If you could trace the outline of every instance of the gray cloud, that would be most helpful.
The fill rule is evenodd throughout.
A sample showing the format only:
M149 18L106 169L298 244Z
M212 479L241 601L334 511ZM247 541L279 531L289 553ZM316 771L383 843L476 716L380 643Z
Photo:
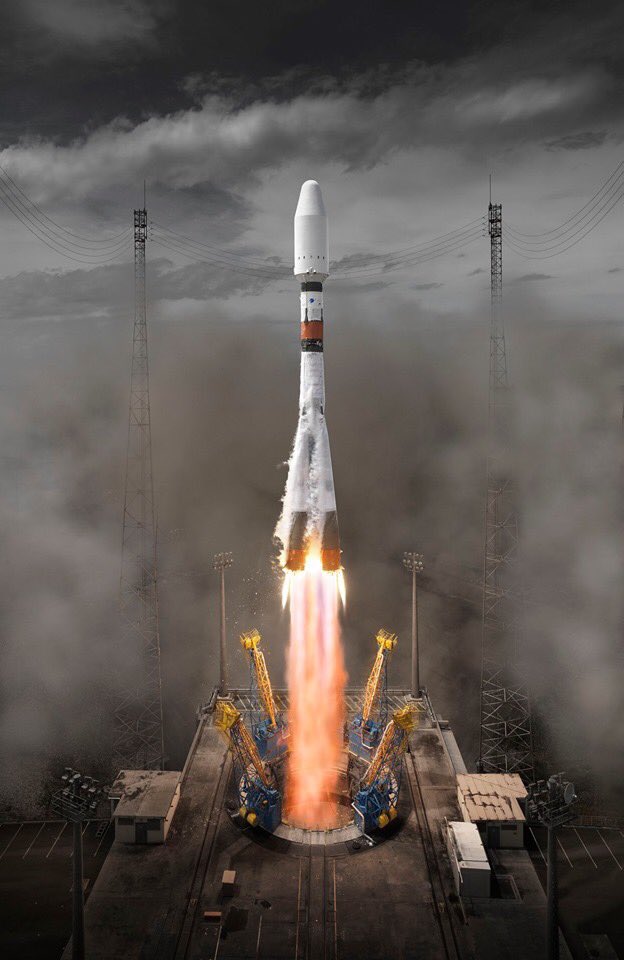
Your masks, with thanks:
M416 290L427 290L436 289L442 286L442 283L431 282L429 283L425 283L409 284L410 288Z
M552 275L534 272L535 273L528 273L511 279L509 282L513 283L530 282L544 280L553 279Z
M21 12L29 21L63 42L88 49L97 48L98 56L109 43L115 46L148 42L162 14L170 5L168 0L54 0L53 4L45 0L21 0Z
M85 269L46 271L26 271L11 277L0 279L0 294L3 300L5 317L12 319L45 318L56 321L70 317L82 320L87 326L93 322L129 316L133 293L133 267L131 262ZM275 278L243 269L227 268L217 262L199 262L178 266L166 258L150 259L148 276L150 302L183 300L205 302L211 299L226 300L235 296L251 296L276 283Z
M498 57L492 55L489 61L466 60L442 70L415 66L410 77L367 99L357 90L330 90L323 94L301 94L290 100L254 102L238 108L224 95L208 95L200 106L130 125L117 121L65 146L47 142L14 144L0 153L1 163L39 198L49 202L70 191L76 199L147 176L174 189L189 188L208 180L227 188L255 183L262 173L302 158L311 166L328 158L352 170L369 169L400 149L453 145L470 157L476 144L496 143L499 150L521 135L539 141L542 130L553 130L588 111L594 113L615 81L596 66L587 66L568 79L557 75L532 77L529 66L509 77L504 87L494 71Z
M607 130L600 131L586 131L564 136L546 143L547 149L554 150L578 150L587 149L599 146L603 144L607 137Z

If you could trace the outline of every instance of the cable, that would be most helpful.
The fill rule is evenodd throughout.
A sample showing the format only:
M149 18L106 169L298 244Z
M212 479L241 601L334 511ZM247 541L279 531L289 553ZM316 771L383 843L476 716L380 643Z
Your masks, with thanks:
M200 254L195 250L188 247L181 241L155 233L149 238L154 242L184 256L188 259L199 262L203 262L252 275L256 275L275 280L280 278L276 274L251 266L247 267L243 262L233 262L223 257L211 256L205 253Z
M384 276L393 270L419 265L454 252L466 246L483 237L483 233L479 230L446 246L432 250L425 255L392 264L384 269L376 271L363 271L356 273L342 274L334 275L334 279L348 280L355 279L367 279L379 276Z
M230 251L225 251L210 244L187 237L155 221L151 221L153 226L169 235L160 238L177 245L169 248L185 255L190 259L203 260L210 263L217 263L249 271L261 271L263 276L268 276L270 271L274 271L274 276L287 275L291 265L274 265L255 258L243 258ZM441 248L441 252L445 252L444 247L458 240L470 239L476 224L484 224L484 217L479 217L461 227L426 242L421 242L391 253L383 257L385 266L384 273L395 265L406 265L421 260L424 255L429 260L429 254ZM372 274L368 267L359 269L355 266L350 273L338 278L345 279L352 277L357 279ZM196 247L202 251L202 256L197 256Z
M122 247L130 236L130 231L126 230L126 237L105 249L98 251L92 250L58 235L52 231L14 194L6 191L4 183L0 178L0 196L11 211L25 225L39 231L53 243L57 245L57 252L82 255L88 257L100 258L105 254L111 254Z
M415 255L421 249L436 246L446 238L451 238L470 229L474 229L476 224L485 224L485 217L481 216L454 230L428 241L423 241L402 249L388 252L384 257L385 260L403 259L405 254L409 260L410 251L413 251ZM382 255L374 255L377 257ZM345 269L350 269L346 266Z
M534 234L523 233L511 224L508 224L512 231L517 233L519 237L530 239L538 239L542 237L546 237L557 233L574 220L589 206L590 206L607 187L607 186L615 177L619 178L624 171L624 161L620 161L612 173L591 198L586 203L583 207L565 221L559 226L551 230L540 233Z
M251 265L246 265L245 260L231 260L225 256L211 255L204 251L199 251L189 246L184 242L170 236L166 236L156 232L151 235L149 239L168 246L173 250L183 254L189 258L237 270L244 270L249 273L254 273L275 279L279 279L288 275L286 270L279 273Z
M528 251L543 251L560 247L576 236L585 231L584 221L591 223L597 214L604 210L614 198L616 203L624 194L622 182L614 184L598 203L593 205L575 225L570 227L551 243L545 240L538 243L521 239L510 229L505 224L505 228L512 239L520 246Z
M122 237L128 232L127 229L111 237L102 239L82 237L81 235L76 234L64 227L44 212L18 185L2 165L0 165L0 179L3 175L15 189L40 215L44 219L72 238L88 243L103 244L108 244ZM11 189L9 185L8 189Z
M624 194L623 191L611 201L604 213L600 216L598 216L604 208L604 204L593 217L595 221L593 224L589 223L586 228L569 243L551 253L538 253L534 252L530 254L514 245L513 239L508 239L503 233L503 241L507 247L523 259L530 260L537 260L550 259L572 248L592 232L608 215L621 199Z
M190 245L205 249L210 253L217 255L228 257L234 261L238 261L243 265L247 264L279 271L291 269L291 265L283 263L277 264L271 264L259 258L250 257L248 258L242 257L232 251L224 250L213 245L184 236L171 228L158 223L157 221L150 221L151 225L172 235L180 242L184 245Z
M261 273L261 271L250 269L220 261L203 257L175 246L170 240L165 240L160 237L156 236L151 239L159 245L188 259L195 262L203 262L215 266L224 267L233 271L252 277L274 281L277 279L274 274Z
M19 210L17 211L11 206L11 202L0 192L0 200L22 224L28 230L48 247L55 252L60 254L65 257L79 263L94 265L106 263L116 259L132 245L131 240L126 241L127 248L120 247L112 256L106 258L88 259L85 257L78 257L67 251L54 245L46 235L42 235L37 227L21 216Z

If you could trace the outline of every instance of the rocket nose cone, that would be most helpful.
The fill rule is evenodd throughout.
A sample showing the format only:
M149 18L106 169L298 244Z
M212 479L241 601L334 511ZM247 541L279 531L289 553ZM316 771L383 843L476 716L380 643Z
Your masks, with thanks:
M302 185L296 210L295 217L302 216L326 216L321 190L317 181L313 180L307 180Z

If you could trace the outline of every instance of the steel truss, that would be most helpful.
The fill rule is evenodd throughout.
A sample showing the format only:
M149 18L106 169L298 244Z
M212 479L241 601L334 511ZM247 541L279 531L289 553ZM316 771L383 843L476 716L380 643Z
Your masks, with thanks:
M526 783L534 779L534 766L530 699L521 676L519 658L522 627L522 601L518 591L518 577L515 568L518 549L518 522L514 484L509 476L509 415L510 397L502 304L502 205L489 203L488 224L491 247L491 306L489 380L489 453L487 461L487 487L485 529L479 769L483 772L519 773Z
M113 748L114 769L163 769L164 755L157 574L157 535L154 503L146 300L145 249L147 234L147 214L144 208L134 211L134 256L135 302L128 425L126 473L124 495L120 589L121 628L120 632L119 669L124 670L123 659L126 652L131 665L127 682L118 677L119 694L114 715ZM132 664L135 655L139 662Z

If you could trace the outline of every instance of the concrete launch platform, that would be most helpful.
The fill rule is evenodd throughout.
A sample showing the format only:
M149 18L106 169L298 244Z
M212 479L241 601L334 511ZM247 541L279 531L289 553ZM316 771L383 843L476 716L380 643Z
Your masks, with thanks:
M224 743L208 715L201 718L184 772L180 802L166 844L159 846L113 844L88 901L86 911L87 950L91 960L183 960L243 960L427 960L431 958L533 960L544 955L545 897L527 852L498 850L495 870L506 898L460 901L456 895L442 832L443 818L458 819L454 765L461 761L458 751L448 749L450 730L441 730L431 715L412 736L406 762L398 817L383 841L370 847L366 838L310 843L295 842L236 824L228 812L228 788L231 763ZM224 869L237 871L233 896L223 897L220 886ZM570 957L562 942L562 958Z

